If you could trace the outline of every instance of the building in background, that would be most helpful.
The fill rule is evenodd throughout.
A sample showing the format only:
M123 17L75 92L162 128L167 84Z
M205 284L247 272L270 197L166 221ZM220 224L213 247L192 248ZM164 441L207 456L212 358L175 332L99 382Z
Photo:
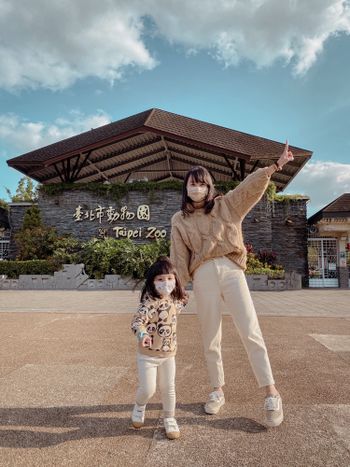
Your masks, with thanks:
M8 212L5 208L1 207L0 208L0 260L7 259L9 254L10 238L10 228L8 216Z
M267 166L277 161L285 144L157 109L151 109L146 111L41 148L7 161L10 166L31 177L43 185L60 188L56 190L41 190L38 203L45 224L55 227L59 234L70 234L82 240L98 237L130 238L136 242L146 242L158 238L169 238L171 217L181 206L181 192L175 185L182 181L188 170L195 165L203 165L208 169L216 183L234 181L238 183L258 168ZM300 197L287 203L267 200L266 194L245 219L243 226L245 241L251 243L255 250L262 249L275 252L279 263L283 265L286 271L300 273L306 281L308 271L307 254L307 238L306 197ZM313 152L293 146L294 160L272 176L277 192L283 191L312 156ZM13 235L20 229L28 204L10 203L10 222ZM111 197L115 183L131 189L122 191L118 199ZM15 246L12 240L10 255L15 256ZM168 184L161 188L152 182ZM104 188L91 190L97 184Z
M350 288L349 274L350 270L350 193L345 193L311 216L308 220L309 237L308 242L309 274L309 283L310 287L333 287Z

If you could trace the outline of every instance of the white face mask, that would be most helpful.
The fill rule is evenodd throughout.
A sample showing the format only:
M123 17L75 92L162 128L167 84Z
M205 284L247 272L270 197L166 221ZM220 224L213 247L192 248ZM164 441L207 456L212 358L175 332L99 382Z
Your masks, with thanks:
M189 186L187 189L188 196L194 201L197 202L203 201L206 197L208 192L208 187L206 186Z
M161 295L170 295L175 288L176 282L175 284L175 280L167 280L163 281L154 281L154 285L157 292Z

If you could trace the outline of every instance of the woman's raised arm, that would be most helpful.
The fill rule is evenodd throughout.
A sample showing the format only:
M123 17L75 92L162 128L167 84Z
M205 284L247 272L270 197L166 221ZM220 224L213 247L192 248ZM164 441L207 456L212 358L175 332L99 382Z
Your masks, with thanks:
M256 171L250 174L234 189L228 192L224 197L231 208L235 210L242 220L248 213L258 202L262 197L269 183L272 174L276 171L280 171L286 163L294 159L293 155L289 148L287 140L284 149L277 162L267 167L257 169Z

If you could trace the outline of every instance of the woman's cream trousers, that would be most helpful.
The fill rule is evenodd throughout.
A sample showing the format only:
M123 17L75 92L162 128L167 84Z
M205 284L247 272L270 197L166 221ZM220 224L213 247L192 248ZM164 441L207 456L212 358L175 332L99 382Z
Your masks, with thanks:
M266 348L262 335L254 306L243 270L227 257L219 257L207 261L195 270L193 277L193 287L197 308L197 312L201 326L204 351L211 384L215 388L224 385L224 374L221 353L222 320L220 303L223 299L229 310L247 353L252 368L258 383L259 387L273 385L274 381Z

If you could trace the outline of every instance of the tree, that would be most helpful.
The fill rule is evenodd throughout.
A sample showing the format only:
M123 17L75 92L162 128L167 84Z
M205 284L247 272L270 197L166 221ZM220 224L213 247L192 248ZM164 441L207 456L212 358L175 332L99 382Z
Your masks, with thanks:
M47 259L52 256L55 248L55 243L57 239L57 234L55 228L44 226L42 222L39 208L35 205L28 208L25 214L21 230L15 235L15 239L17 247L17 259L22 260Z
M6 210L8 210L8 204L4 199L0 198L0 208L2 208Z
M17 202L22 201L33 202L37 200L37 194L38 188L30 177L26 176L20 179L17 186L16 190L16 194L12 194L9 188L5 188L7 193L12 202Z

